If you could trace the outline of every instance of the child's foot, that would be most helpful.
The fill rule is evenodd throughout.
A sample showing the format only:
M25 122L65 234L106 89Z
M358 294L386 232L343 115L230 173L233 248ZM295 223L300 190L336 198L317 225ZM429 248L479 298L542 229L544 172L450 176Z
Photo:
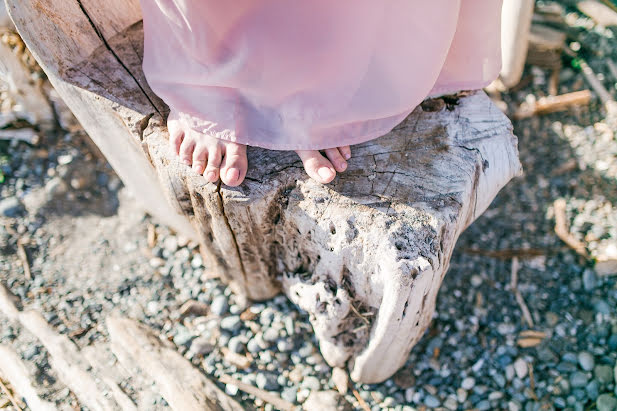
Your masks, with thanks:
M183 128L180 122L173 120L168 120L168 127L172 152L177 154L186 165L192 166L193 171L199 174L203 174L207 181L214 183L220 178L223 183L229 186L237 186L244 180L248 166L245 145L240 144L220 139L200 133L188 128Z
M347 166L347 162L351 157L351 151L349 146L334 148L324 150L326 157L316 150L302 150L296 151L303 163L305 169L308 175L315 180L323 184L331 182L334 178L337 172L342 172L346 170Z

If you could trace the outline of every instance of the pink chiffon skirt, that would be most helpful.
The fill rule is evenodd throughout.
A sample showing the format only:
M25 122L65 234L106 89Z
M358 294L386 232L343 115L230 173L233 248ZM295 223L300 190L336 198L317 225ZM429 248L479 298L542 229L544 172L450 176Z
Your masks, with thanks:
M497 77L500 67L500 28L501 0L258 0L142 0L145 37L144 71L151 87L170 107L170 119L177 119L194 130L244 144L279 150L322 149L360 143L386 134L399 123L427 96L484 87Z

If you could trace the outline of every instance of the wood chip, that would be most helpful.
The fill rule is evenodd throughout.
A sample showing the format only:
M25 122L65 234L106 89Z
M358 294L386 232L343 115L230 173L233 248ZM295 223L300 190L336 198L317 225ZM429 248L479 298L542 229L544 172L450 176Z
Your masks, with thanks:
M570 233L567 221L566 210L566 199L560 198L553 203L555 218L555 227L554 231L561 240L583 257L588 258L588 255L585 244L576 238Z
M519 338L517 341L517 345L518 345L522 348L527 348L534 347L540 344L543 340L538 338Z
M0 388L5 394L13 406L18 410L22 410L24 407L21 402L17 402L19 401L13 396L11 392L2 381L1 379L0 381Z
M149 223L147 233L147 243L149 248L153 248L156 246L157 236L156 229L154 225Z
M533 319L529 310L518 288L518 275L519 263L518 258L514 257L512 260L511 275L511 281L510 285L513 292L516 300L523 314L523 316L529 327L533 327L534 325Z
M520 331L519 336L523 338L536 338L543 339L547 336L545 332L533 330L525 330L521 332Z
M222 375L220 379L222 383L234 385L240 390L273 405L276 408L285 411L290 411L295 409L294 404L282 399L279 395L273 392L263 390L251 385L238 380L228 375Z
M523 103L515 113L513 117L518 120L531 117L537 115L546 114L566 110L573 106L587 105L590 101L592 96L589 90L580 91L554 96L544 97L531 104Z
M194 300L189 300L182 305L180 309L180 318L182 318L193 315L194 316L204 316L208 314L209 310L209 306L202 302Z
M23 243L21 237L17 242L17 253L23 268L27 280L32 280L29 258Z
M111 341L112 350L127 369L131 369L136 365L143 371L143 375L148 376L155 384L172 409L177 411L194 410L218 410L222 409L231 411L242 410L242 406L222 391L209 379L173 348L163 342L152 330L132 320L124 318L108 317L106 321Z
M355 388L351 390L354 396L358 402L361 408L365 411L371 411L370 407L368 405L365 401L360 395L356 389Z
M245 369L251 366L251 360L247 357L241 354L233 352L226 347L222 347L221 350L225 360L229 363L241 369Z
M29 372L20 357L12 349L5 345L0 345L0 358L3 358L0 362L0 373L5 379L9 381L17 394L25 399L26 403L31 410L36 411L50 411L56 409L55 404L42 400L37 393L31 382L36 380L36 377ZM12 403L11 397L9 397Z

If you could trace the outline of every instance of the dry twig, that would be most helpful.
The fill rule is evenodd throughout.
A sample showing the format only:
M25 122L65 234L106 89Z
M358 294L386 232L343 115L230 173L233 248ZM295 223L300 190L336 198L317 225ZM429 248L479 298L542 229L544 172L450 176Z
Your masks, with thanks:
M591 99L591 94L589 90L580 91L554 96L545 97L541 98L532 104L523 103L514 114L514 119L523 119L537 115L551 113L565 110L573 106L583 105L588 104Z
M555 220L555 232L560 239L580 255L588 259L588 255L585 244L576 238L570 233L567 222L566 211L566 200L561 198L555 201L553 205L554 206Z
M25 275L28 280L32 280L30 265L27 253L23 244L23 242L21 238L17 241L17 253L23 267Z
M515 296L517 302L529 327L533 327L534 323L532 317L528 308L518 288L518 276L519 262L517 257L512 258L511 278L511 282L510 286Z
M356 389L355 388L351 390L354 396L358 402L361 408L365 411L370 411L370 407L368 405L360 395Z
M15 398L8 389L4 383L0 379L0 387L14 407L19 410L22 410L23 408L17 401Z
M501 259L510 259L516 257L524 259L528 259L548 254L548 250L534 249L514 249L492 250L485 250L474 248L467 248L462 251L469 254L479 255L483 256L496 258Z
M232 377L224 374L220 379L221 382L227 384L231 384L235 386L239 389L260 399L273 405L274 407L284 411L296 409L293 404L283 399L273 392L263 390L249 384L247 384Z

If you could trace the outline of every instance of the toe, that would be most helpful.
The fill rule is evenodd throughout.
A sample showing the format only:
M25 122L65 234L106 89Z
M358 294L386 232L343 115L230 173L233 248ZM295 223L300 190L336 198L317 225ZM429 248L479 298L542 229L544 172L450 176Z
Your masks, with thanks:
M351 151L350 146L344 146L342 147L338 147L338 150L345 160L349 160L351 157Z
M335 170L332 164L316 150L304 151L296 151L303 163L305 169L308 175L315 180L323 184L331 182L334 178L336 174Z
M234 143L225 143L225 152L220 173L220 177L223 182L224 183L229 186L237 186L243 181L246 174L247 168L246 146Z
M170 147L173 153L177 155L184 136L184 133L180 125L179 121L175 120L169 120L167 124L169 133L169 137Z
M344 172L347 167L347 163L337 148L332 148L327 150L326 148L325 153L337 172Z
M190 166L192 162L193 152L195 148L195 140L189 136L185 136L180 146L179 154L181 161L185 164Z
M192 159L192 167L193 171L199 174L203 173L206 166L206 159L208 155L208 151L205 145L201 144L197 144L193 152Z
M217 144L210 148L209 151L207 166L204 175L206 178L206 180L213 183L217 181L219 177L219 171L221 166L222 156L222 144Z

